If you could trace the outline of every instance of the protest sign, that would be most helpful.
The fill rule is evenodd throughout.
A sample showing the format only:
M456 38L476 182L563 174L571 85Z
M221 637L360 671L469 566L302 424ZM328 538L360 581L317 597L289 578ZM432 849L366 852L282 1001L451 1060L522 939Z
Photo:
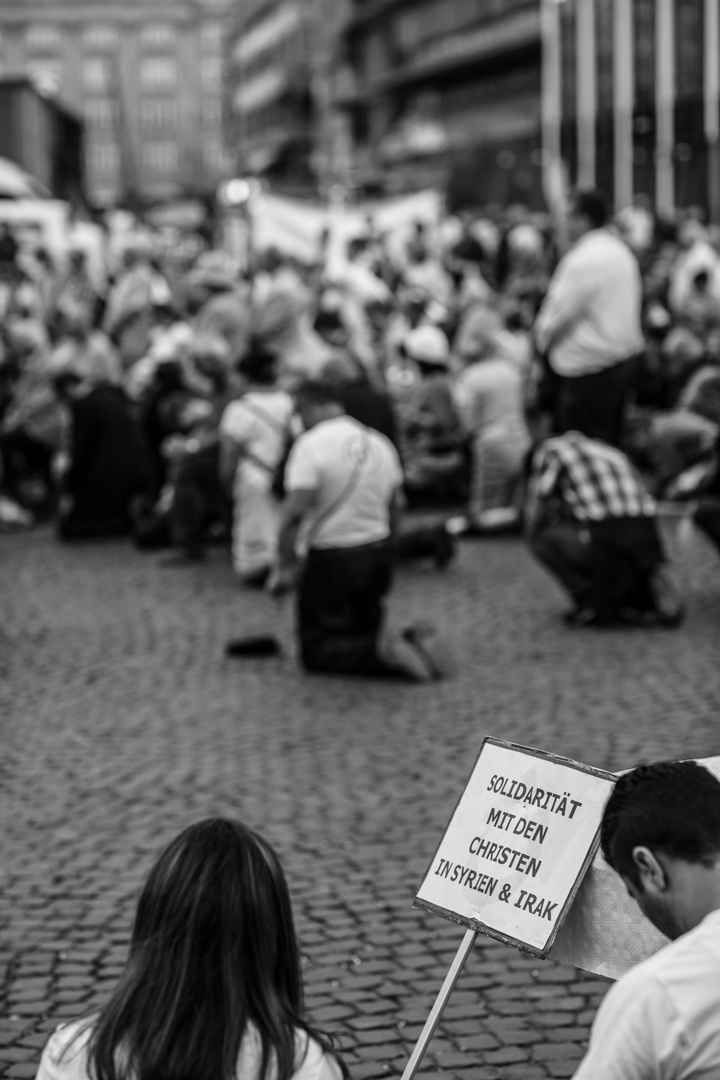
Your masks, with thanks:
M602 810L616 779L614 775L559 756L486 737L464 791L417 894L415 905L543 957L547 955L597 847Z

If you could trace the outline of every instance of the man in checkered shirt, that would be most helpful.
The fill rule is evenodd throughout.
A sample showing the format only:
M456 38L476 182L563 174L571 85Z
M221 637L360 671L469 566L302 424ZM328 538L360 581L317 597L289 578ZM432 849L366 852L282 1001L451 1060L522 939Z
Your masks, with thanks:
M573 430L546 440L533 451L525 512L526 533L534 556L554 574L571 596L574 607L564 616L567 624L574 627L630 624L679 626L685 612L665 565L666 559L658 529L655 503L646 490L641 478L624 452Z

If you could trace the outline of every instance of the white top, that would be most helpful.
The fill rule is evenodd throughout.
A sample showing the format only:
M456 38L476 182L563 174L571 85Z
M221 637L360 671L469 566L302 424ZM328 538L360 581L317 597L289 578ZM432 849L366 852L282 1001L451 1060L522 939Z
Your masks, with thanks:
M240 459L239 468L252 475L254 479L270 483L272 473L279 461L294 408L292 397L284 390L249 391L240 398L229 403L223 413L220 423L220 435L239 446L246 456Z
M389 506L394 492L403 482L402 468L396 449L386 437L343 414L321 422L300 436L295 443L287 463L285 485L288 492L302 489L316 491L315 509L308 515L301 541L304 547L321 548L354 547L387 539L390 533Z
M588 1053L575 1076L575 1080L716 1080L720 1075L720 909L710 914L695 928L632 969L611 988L601 1005L593 1025Z
M458 375L454 389L454 400L465 430L482 437L491 437L516 435L529 441L524 412L522 373L515 363L503 357L495 357L472 363Z
M625 243L605 229L595 229L583 235L561 260L551 280L545 300L535 322L535 336L539 350L548 353L552 369L561 376L576 376L598 372L639 353L645 347L641 326L642 281L637 260Z
M57 1029L50 1038L45 1046L35 1080L92 1080L88 1067L87 1049L93 1027L84 1021L75 1021ZM296 1038L298 1049L297 1060L303 1057L303 1048L308 1047L304 1057L293 1075L293 1080L341 1080L341 1070L336 1060L325 1053L318 1043L298 1031ZM256 1030L250 1028L241 1046L237 1072L238 1080L259 1080L259 1068L261 1060L261 1042ZM276 1070L271 1066L266 1080L275 1080Z

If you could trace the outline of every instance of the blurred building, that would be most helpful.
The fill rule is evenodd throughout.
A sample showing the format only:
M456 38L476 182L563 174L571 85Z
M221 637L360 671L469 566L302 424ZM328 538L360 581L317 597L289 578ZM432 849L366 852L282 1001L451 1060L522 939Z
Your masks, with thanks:
M350 116L356 180L365 187L402 192L432 185L446 188L452 204L522 201L536 204L541 198L541 25L539 0L353 0L344 35L347 78L338 100Z
M262 175L271 178L287 188L310 189L315 182L311 162L313 150L314 116L312 93L311 45L313 24L312 0L244 0L235 7L229 30L228 53L228 104L231 138L237 153L237 171L242 174Z
M720 134L720 26L717 0L543 0L544 88L544 129L548 163L562 159L568 181L600 185L621 208L639 197L669 213L677 206L709 207L715 220L719 220L720 176L718 169L718 138Z
M43 94L54 97L84 117L86 133L86 176L89 195L101 206L121 201L138 202L209 193L233 168L223 140L224 19L231 0L4 0L0 4L0 72L6 76L30 75Z
M338 91L343 75L343 32L353 0L248 0L236 5L229 35L228 60L228 110L231 140L237 150L237 169L240 174L262 176L284 191L327 193L334 183L347 183L352 166L347 115L337 105Z
M83 125L79 118L62 106L55 97L47 97L39 91L29 78L23 77L13 79L0 77L0 156L16 163L41 184L44 192L77 205L84 200Z

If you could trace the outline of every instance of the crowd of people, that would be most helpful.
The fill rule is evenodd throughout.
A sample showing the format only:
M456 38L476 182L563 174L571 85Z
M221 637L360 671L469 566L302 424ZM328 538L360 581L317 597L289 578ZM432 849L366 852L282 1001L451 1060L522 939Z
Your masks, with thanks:
M720 258L718 237L695 216L663 222L638 205L612 219L600 191L575 191L562 229L520 207L414 225L400 248L368 223L339 259L328 259L328 236L320 237L316 258L305 262L273 250L256 253L250 270L221 250L203 250L188 266L167 263L149 231L131 233L104 275L91 274L85 250L74 244L61 265L43 250L23 248L5 226L0 234L0 522L11 528L52 521L62 542L128 535L143 550L167 549L164 566L201 563L211 543L227 543L239 582L276 593L297 589L300 655L307 670L437 679L449 669L437 634L426 624L394 630L383 609L397 559L426 559L445 567L458 537L524 531L533 553L571 596L568 626L680 625L684 609L669 573L658 524L658 502L677 501L720 550ZM409 508L453 507L429 525Z

